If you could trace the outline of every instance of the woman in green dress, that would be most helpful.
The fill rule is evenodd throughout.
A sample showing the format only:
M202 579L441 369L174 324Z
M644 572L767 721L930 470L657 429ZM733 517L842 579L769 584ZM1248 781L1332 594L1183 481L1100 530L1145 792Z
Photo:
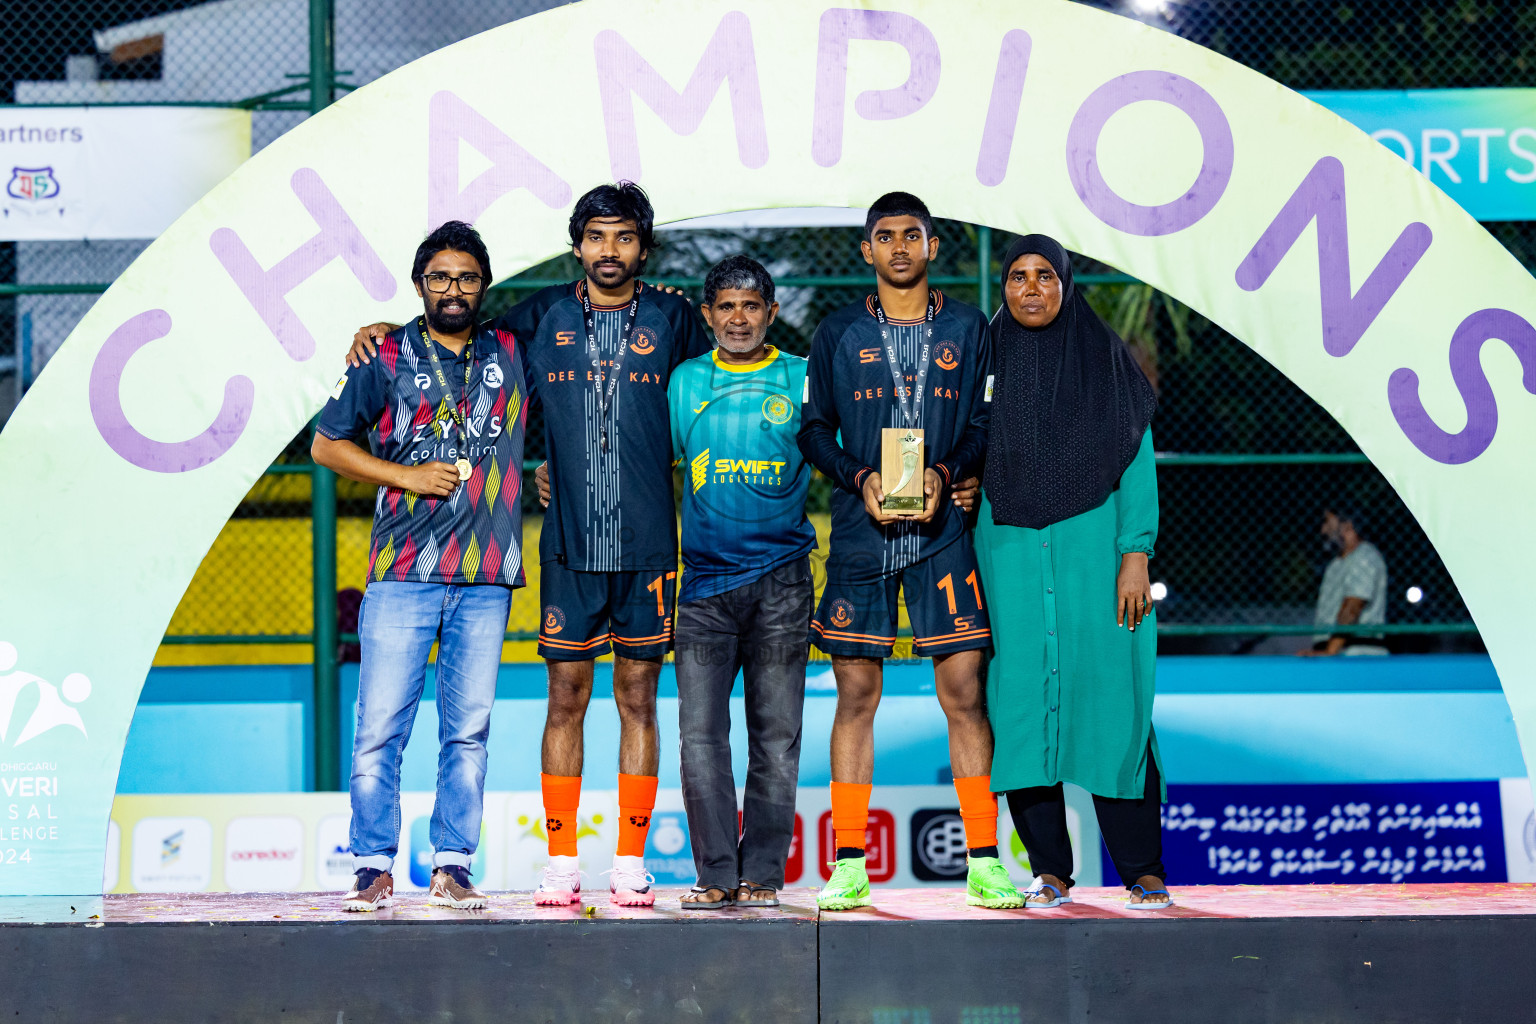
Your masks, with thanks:
M1061 783L1071 781L1093 794L1100 830L1134 909L1169 906L1161 860L1160 801L1164 795L1152 722L1156 637L1147 566L1157 536L1158 504L1150 420L1157 403L1152 388L1122 340L1094 313L1074 282L1067 252L1051 238L1032 234L1016 240L1005 259L1002 281L1005 304L990 326L996 363L989 443L977 533L977 553L997 647L987 675L987 706L995 737L992 788L1006 794L1012 817L1039 883L1025 906L1048 907L1071 901L1073 859Z

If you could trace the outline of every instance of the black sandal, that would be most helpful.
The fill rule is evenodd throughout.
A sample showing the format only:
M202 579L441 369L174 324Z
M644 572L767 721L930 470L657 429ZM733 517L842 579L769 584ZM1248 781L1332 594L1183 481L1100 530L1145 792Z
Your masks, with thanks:
M770 887L759 885L754 882L743 880L738 888L735 903L736 907L757 908L772 908L780 906L776 890ZM767 899L758 898L758 893L767 893ZM742 892L746 892L746 898L741 897Z
M700 886L696 885L691 889L690 894L706 894L712 891L717 891L723 894L721 899L712 901L706 900L680 900L681 908L685 910L718 910L732 905L734 900L730 891L718 886Z

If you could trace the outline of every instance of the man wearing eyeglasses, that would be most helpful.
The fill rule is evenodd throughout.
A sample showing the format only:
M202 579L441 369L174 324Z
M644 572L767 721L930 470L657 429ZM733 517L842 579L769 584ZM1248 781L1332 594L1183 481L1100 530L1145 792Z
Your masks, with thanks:
M412 272L424 314L381 339L375 360L348 370L320 415L312 448L314 461L350 479L378 486L365 592L359 618L361 662L351 781L351 844L357 880L342 902L345 910L371 911L393 903L392 865L398 850L400 763L423 691L427 664L434 641L439 644L435 678L441 737L436 798L429 834L433 848L430 905L475 909L487 902L470 877L481 829L487 736L513 588L523 586L520 494L526 390L522 351L511 333L478 324L478 313L491 270L486 248L472 226L452 220L431 233L417 250Z

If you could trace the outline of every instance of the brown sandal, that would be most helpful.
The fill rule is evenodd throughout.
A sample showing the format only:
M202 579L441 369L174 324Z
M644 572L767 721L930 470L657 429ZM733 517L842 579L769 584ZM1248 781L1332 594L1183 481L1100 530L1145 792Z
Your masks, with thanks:
M743 880L738 888L735 898L736 907L757 908L771 908L781 906L777 896L777 891L770 887L759 885L748 880ZM766 897L760 897L759 894L766 894Z
M714 886L705 887L695 885L688 895L697 895L701 896L716 892L721 893L721 898L714 900L690 900L685 897L680 899L681 908L687 910L717 910L730 906L734 901L731 893L722 887Z

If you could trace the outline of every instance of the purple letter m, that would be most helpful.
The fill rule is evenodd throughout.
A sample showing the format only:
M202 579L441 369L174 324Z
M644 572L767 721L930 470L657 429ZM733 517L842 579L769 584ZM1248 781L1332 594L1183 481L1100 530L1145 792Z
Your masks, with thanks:
M674 132L686 136L696 131L723 83L728 85L740 162L749 169L763 166L768 158L767 132L749 19L737 10L723 16L698 65L680 94L615 30L604 30L596 36L594 47L612 171L617 180L638 180L642 172L632 94L639 96Z

